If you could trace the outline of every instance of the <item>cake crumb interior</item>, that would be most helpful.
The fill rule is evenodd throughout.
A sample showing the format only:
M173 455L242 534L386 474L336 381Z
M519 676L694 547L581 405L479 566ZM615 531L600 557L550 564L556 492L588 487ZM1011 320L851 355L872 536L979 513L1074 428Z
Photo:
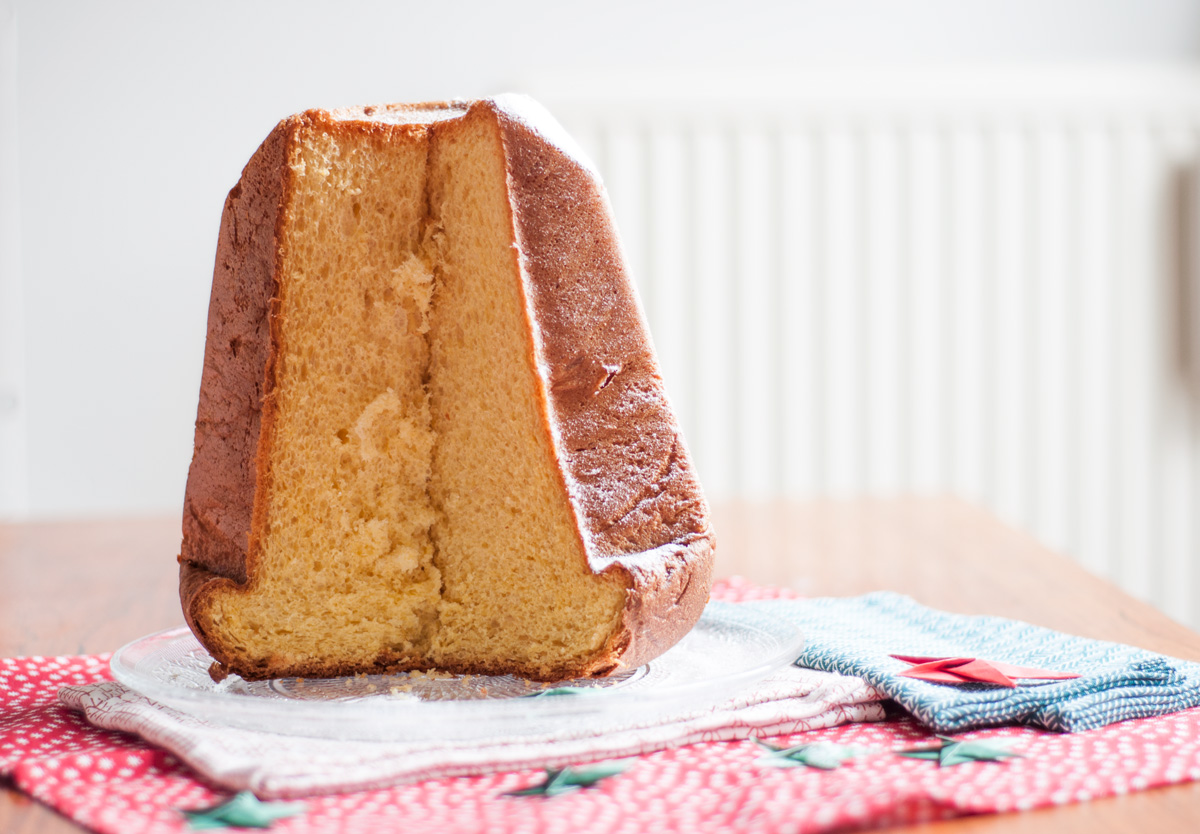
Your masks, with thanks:
M304 128L291 161L293 187L283 232L275 424L266 524L250 584L217 594L211 616L245 666L305 668L315 675L343 673L347 667L485 672L518 668L531 677L555 680L599 652L618 628L627 589L618 575L591 573L545 421L546 398L538 376L506 189L506 164L499 129L492 117L466 118L384 129L367 121Z

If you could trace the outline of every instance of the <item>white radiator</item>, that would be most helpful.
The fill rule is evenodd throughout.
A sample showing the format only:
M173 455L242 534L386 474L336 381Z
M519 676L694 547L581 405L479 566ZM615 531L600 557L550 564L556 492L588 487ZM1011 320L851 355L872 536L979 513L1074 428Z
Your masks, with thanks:
M1200 74L1118 70L1081 73L954 73L845 77L689 82L575 78L529 85L593 155L605 177L672 393L706 488L713 497L946 491L978 502L1192 626L1200 626L1200 284L1197 269L1200 241Z

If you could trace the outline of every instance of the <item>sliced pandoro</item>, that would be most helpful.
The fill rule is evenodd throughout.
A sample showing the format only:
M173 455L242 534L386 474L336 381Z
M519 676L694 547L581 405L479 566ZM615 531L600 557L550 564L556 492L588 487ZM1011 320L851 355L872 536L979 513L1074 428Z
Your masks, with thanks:
M527 97L507 96L481 101L309 111L282 121L253 156L225 203L215 268L194 450L185 496L180 588L186 621L215 659L214 675L235 673L246 679L436 669L560 680L640 665L669 648L693 626L708 598L714 541L702 492L669 404L598 175L553 119Z

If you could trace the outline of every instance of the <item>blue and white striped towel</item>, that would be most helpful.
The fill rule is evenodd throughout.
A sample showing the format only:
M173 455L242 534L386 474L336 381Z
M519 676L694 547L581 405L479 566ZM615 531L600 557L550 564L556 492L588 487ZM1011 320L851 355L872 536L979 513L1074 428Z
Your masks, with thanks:
M1200 705L1200 664L1171 658L1134 647L1068 635L1019 621L993 617L955 615L924 607L910 598L888 591L856 597L746 603L763 607L796 623L804 631L806 646L796 665L862 677L891 697L924 724L937 732L954 733L982 727L1022 723L1062 732L1086 731L1127 719L1161 715ZM943 657L974 657L1051 670L1080 673L1080 679L1022 683L1016 690L982 684L946 685L897 676L911 665L891 658L891 654Z

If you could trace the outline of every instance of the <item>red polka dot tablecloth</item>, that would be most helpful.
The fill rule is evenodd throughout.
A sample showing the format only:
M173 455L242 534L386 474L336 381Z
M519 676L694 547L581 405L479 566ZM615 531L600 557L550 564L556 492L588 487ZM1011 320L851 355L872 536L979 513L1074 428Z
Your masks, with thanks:
M591 787L556 797L506 797L501 795L539 782L543 773L534 770L432 780L379 790L310 798L302 815L277 821L271 829L282 832L372 832L402 828L407 832L664 832L800 832L934 820L966 814L1005 812L1081 801L1200 778L1200 708L1163 717L1126 722L1086 733L1060 735L1027 728L1003 728L962 734L965 739L1003 739L1020 758L939 768L937 762L896 756L893 752L937 741L931 734L904 717L876 724L850 724L772 739L778 745L824 742L868 748L872 752L831 771L763 765L763 750L752 741L701 743L639 756L627 771ZM177 760L129 735L95 728L56 701L57 688L108 679L107 656L0 659L0 771L23 791L87 827L100 832L177 832L190 830L180 810L207 807L230 794L204 782ZM741 583L722 584L714 596L728 600L774 597L778 594Z

